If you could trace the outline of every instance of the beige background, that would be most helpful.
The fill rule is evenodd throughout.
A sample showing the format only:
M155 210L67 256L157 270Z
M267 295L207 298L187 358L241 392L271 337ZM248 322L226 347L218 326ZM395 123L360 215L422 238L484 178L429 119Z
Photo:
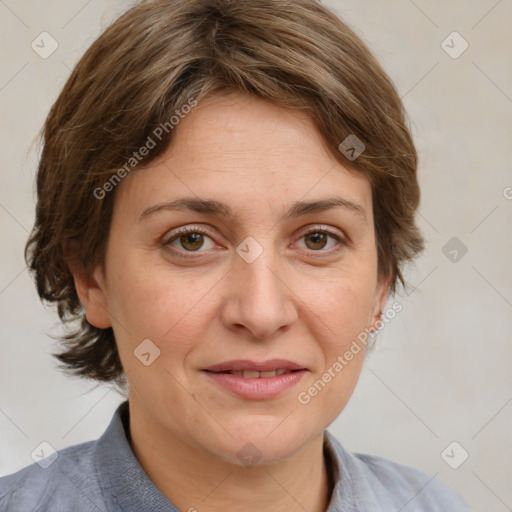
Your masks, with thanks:
M396 82L408 110L421 157L420 178L423 194L419 220L427 241L427 252L407 275L414 291L397 298L405 309L383 330L348 406L330 429L352 451L376 454L423 470L458 491L476 510L502 512L512 509L512 271L512 199L511 145L512 93L511 34L512 4L511 0L443 1L438 0L340 1L328 1L366 40ZM0 0L1 45L0 96L1 113L0 218L2 248L0 272L0 474L7 474L32 463L31 452L44 440L57 449L100 436L120 399L110 388L69 379L56 372L50 353L56 347L47 333L56 332L57 317L40 305L21 254L34 217L33 181L38 149L31 144L75 62L105 26L131 3L118 0L29 1ZM44 30L58 42L58 49L46 60L31 49L31 42ZM470 46L457 58L449 57L440 44L456 30ZM440 454L453 440L460 444L450 454L455 462L465 449L470 457L457 469L450 468ZM445 44L452 54L463 48L461 39L451 35ZM444 246L454 236L468 249L463 257L459 247Z

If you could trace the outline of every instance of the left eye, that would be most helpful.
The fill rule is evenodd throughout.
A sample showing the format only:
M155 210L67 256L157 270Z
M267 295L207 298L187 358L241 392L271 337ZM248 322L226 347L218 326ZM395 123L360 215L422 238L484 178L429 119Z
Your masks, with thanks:
M304 240L306 248L314 252L329 252L332 250L336 250L336 246L345 245L343 239L339 236L329 231L319 229L315 229L306 233L301 236L300 241ZM330 245L332 246L326 249L329 243L329 238L335 242Z

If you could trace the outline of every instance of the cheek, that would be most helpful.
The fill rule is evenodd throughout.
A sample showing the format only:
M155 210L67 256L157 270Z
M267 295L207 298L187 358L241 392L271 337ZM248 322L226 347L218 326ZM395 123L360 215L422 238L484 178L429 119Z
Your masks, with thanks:
M318 325L324 324L324 352L342 352L348 344L369 326L371 319L377 284L377 254L369 240L365 247L353 253L337 268L333 268L323 275L319 274L314 278L310 277L304 280L300 289L300 293L304 303L319 320Z
M340 282L330 286L328 291L321 294L315 302L312 291L309 296L310 318L317 318L316 340L321 362L315 369L314 373L300 388L297 396L298 410L305 412L305 419L313 428L319 420L324 426L334 421L349 401L360 375L366 352L366 345L357 338L366 329L373 296L370 286L359 283L353 284Z
M371 282L363 280L341 279L337 282L331 283L327 289L320 287L308 291L304 302L325 328L324 348L328 351L343 351L346 345L350 343L361 332L368 326L374 297L375 290Z
M167 360L166 352L171 351L174 359L180 360L192 347L207 323L205 306L212 301L208 297L208 293L218 293L215 286L220 277L215 275L191 278L189 274L172 273L167 265L159 263L148 265L147 259L141 258L126 259L116 266L110 277L111 288L108 307L112 317L120 352L132 350L145 339L151 339L159 348Z

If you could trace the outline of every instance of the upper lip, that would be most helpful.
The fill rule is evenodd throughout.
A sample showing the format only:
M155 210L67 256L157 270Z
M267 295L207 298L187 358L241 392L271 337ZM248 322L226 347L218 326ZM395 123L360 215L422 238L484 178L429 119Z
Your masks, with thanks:
M276 369L297 370L306 369L305 367L295 362L283 359L273 359L261 362L250 360L232 360L213 365L204 369L208 371L217 372L240 370L249 370L262 372L276 370Z

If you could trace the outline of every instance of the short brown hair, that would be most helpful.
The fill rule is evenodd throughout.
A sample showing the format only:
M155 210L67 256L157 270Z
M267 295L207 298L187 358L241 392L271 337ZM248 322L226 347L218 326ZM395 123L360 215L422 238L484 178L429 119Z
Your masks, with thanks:
M308 112L336 159L368 178L372 186L379 277L391 278L390 292L395 292L398 281L405 285L400 267L423 250L423 241L413 218L420 199L416 174L417 156L399 96L391 81L361 39L346 24L317 0L149 0L136 4L107 28L78 62L48 116L43 131L43 148L38 169L36 222L26 247L26 259L35 278L40 299L56 304L61 321L73 327L63 339L65 347L56 357L72 373L102 381L125 382L112 328L100 329L88 323L77 295L68 263L70 246L77 247L74 256L86 273L103 262L116 191L106 194L105 183L119 172L159 127L166 126L189 98L200 99L231 92L244 92L289 108ZM161 130L162 136L141 163L132 168L145 166L164 152L173 138L173 130ZM364 150L354 161L337 148L349 135L364 143Z

